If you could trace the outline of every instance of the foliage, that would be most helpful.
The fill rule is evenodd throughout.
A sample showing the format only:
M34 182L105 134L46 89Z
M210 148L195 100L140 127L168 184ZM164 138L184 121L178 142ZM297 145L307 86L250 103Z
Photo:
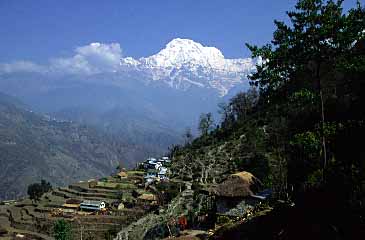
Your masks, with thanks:
M53 228L53 235L56 240L70 240L71 238L71 224L64 220L65 219L60 219L55 222Z
M105 177L101 178L100 177L100 182L104 182L107 183L108 181L109 180Z
M36 201L40 199L44 193L46 193L52 190L52 187L50 183L42 179L40 183L34 183L29 185L28 188L27 192L29 196L29 198Z
M209 135L208 134L211 129L212 130L213 125L214 121L212 115L212 113L208 113L204 114L204 113L200 115L199 126L199 130L203 136Z
M192 132L190 128L186 128L184 132L183 137L185 141L185 143L186 145L191 143L192 139L193 141L193 136Z
M277 29L271 44L266 45L260 48L255 46L247 45L252 52L254 57L262 58L262 64L257 66L257 71L251 76L252 84L259 87L263 106L270 114L270 108L275 104L283 110L281 116L286 117L288 122L287 131L290 145L285 146L287 158L289 162L289 182L298 187L309 182L313 185L314 181L318 180L318 174L323 173L320 183L330 185L329 175L337 175L338 177L353 173L345 173L343 169L349 169L350 162L362 161L359 157L350 160L342 159L338 152L347 150L339 146L333 147L333 142L338 138L338 134L344 130L347 121L361 122L364 116L363 111L357 99L362 98L354 86L364 89L364 85L360 83L360 75L364 73L364 68L359 67L359 63L365 61L364 46L365 11L359 4L347 14L343 14L341 5L343 1L329 1L325 3L319 0L299 0L294 11L287 12L292 25L288 25L283 22L275 21ZM360 114L353 114L355 107ZM349 139L352 143L355 139Z
M364 98L365 84L364 80L365 72L365 9L358 3L356 7L343 14L342 1L299 0L293 11L288 12L289 23L275 21L276 28L271 43L260 47L247 45L252 52L252 56L258 59L256 70L250 77L253 88L246 92L238 94L227 103L218 104L222 118L221 123L213 131L203 131L203 136L193 140L190 144L184 147L176 146L171 153L175 160L174 167L178 174L189 175L192 179L201 183L218 181L233 172L243 170L250 171L257 176L282 199L289 195L296 196L300 192L319 187L329 190L335 189L350 204L355 203L359 204L365 201L365 190L362 185L365 180L364 162L365 150L358 139L362 139L365 131L364 122L365 115Z

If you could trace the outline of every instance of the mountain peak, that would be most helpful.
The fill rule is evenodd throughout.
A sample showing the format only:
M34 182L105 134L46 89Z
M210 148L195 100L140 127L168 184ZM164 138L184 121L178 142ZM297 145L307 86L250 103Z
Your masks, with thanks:
M190 39L176 38L174 39L173 39L168 43L166 44L166 48L172 48L178 46L197 45L200 47L204 47L201 44L194 41Z
M153 66L158 67L176 67L180 68L184 65L197 65L205 67L213 67L222 63L224 57L220 50L214 47L206 47L201 44L189 39L176 38L170 41L166 46L166 47L156 54L151 56L147 58L142 58L141 60L146 63Z
M214 47L205 46L190 39L175 38L166 44L165 48L153 55L148 57L143 57L137 60L130 58L125 58L121 59L121 65L123 69L143 72L146 76L150 76L152 80L160 80L165 81L169 86L181 89L187 89L191 86L205 87L217 89L221 96L225 95L235 85L243 82L247 74L253 70L255 64L252 59L226 59L220 50Z

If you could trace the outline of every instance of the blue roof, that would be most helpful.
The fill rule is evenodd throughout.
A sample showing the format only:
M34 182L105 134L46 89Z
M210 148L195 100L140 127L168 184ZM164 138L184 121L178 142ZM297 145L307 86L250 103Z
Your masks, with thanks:
M80 205L80 208L85 209L98 210L101 208L98 206L94 206L84 205Z
M261 199L265 199L271 196L272 194L272 190L270 189L266 189L256 194L255 196L261 198Z

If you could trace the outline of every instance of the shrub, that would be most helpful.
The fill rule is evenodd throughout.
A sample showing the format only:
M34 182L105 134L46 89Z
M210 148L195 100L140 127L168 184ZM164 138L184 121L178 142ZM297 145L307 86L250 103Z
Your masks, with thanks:
M56 221L53 227L53 235L56 240L71 240L71 227L70 223L69 223L63 219L61 219Z

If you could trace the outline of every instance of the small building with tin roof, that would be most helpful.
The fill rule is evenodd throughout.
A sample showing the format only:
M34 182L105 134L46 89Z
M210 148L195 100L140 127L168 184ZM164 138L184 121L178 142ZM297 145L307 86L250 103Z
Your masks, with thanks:
M100 201L84 200L80 205L80 209L86 211L99 211L105 208L106 207L106 203L104 201Z

